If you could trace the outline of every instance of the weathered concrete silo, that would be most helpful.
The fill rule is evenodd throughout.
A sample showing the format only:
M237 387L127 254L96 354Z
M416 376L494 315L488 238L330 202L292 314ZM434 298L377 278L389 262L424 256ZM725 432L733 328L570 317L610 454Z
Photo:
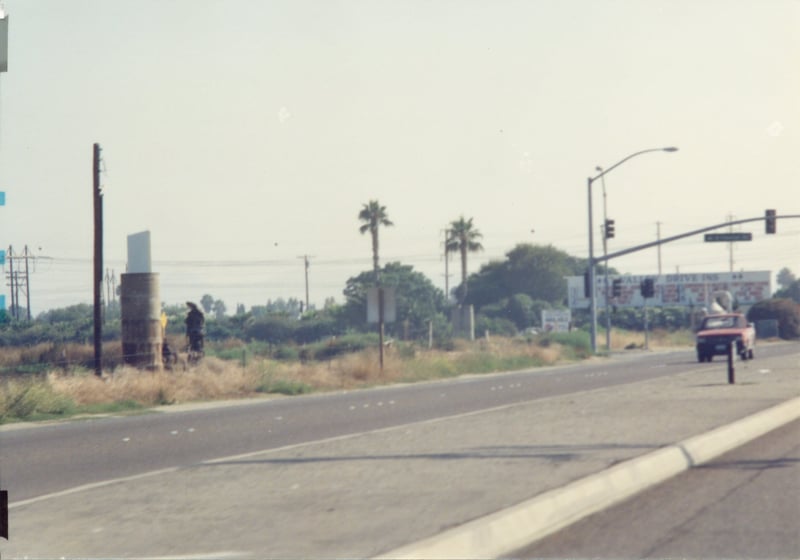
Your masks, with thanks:
M163 366L162 358L163 332L161 321L161 312L159 278L158 273L152 273L150 251L150 235L149 231L128 235L128 272L121 275L120 296L122 331L122 342L123 358L126 363L134 366L160 370Z
M162 330L159 279L158 273L126 273L121 275L120 297L122 330L121 328L123 358L125 363L133 366L159 370L163 367L162 356L163 334Z

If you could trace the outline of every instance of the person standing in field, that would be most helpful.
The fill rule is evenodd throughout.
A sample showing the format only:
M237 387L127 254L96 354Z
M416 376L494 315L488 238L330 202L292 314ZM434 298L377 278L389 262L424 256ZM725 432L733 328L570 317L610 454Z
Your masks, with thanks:
M185 320L186 326L186 333L189 340L189 349L190 353L196 353L202 355L203 349L203 338L204 316L202 312L198 309L197 305L191 302L185 302L189 309Z

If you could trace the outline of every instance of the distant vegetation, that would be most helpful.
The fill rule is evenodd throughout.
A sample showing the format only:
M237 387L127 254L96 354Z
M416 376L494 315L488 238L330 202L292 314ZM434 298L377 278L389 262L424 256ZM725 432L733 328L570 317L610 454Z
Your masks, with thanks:
M344 304L337 304L331 299L320 309L304 309L300 300L269 300L248 310L239 304L233 314L227 314L224 305L209 293L199 302L206 313L206 338L211 343L235 340L240 345L260 346L264 357L316 360L363 349L364 345L374 345L375 325L366 324L366 291L374 285L375 271L369 270L348 279L343 290ZM551 246L521 244L509 251L503 261L492 261L467 277L468 290L454 288L453 293L463 294L465 302L476 307L476 335L511 336L541 327L541 310L564 308L566 303L565 276L581 275L586 261L573 257ZM6 348L6 356L0 359L0 372L31 373L93 366L93 352L76 349L93 341L93 314L91 305L80 304L42 313L31 322L6 319L0 323L0 348ZM434 349L448 350L454 348L455 338L449 321L450 309L456 303L411 266L392 261L379 268L382 284L396 288L397 321L386 325L386 338L427 348L430 333ZM774 319L778 321L780 336L788 339L800 337L800 282L787 268L778 275L780 288L775 299L759 303L750 310L750 320ZM113 301L105 309L103 339L107 349L104 353L104 365L110 369L120 365L121 355L119 345L121 328L119 302ZM673 331L691 327L687 308L650 308L649 328ZM167 317L167 338L173 348L185 348L184 324L187 308L182 304L163 306ZM612 309L610 315L612 327L638 332L644 328L641 310L630 308ZM459 230L478 238L470 220L453 222L453 251L460 247L456 240ZM573 310L573 324L578 329L588 330L588 312ZM605 310L600 308L598 321L602 328L606 323Z

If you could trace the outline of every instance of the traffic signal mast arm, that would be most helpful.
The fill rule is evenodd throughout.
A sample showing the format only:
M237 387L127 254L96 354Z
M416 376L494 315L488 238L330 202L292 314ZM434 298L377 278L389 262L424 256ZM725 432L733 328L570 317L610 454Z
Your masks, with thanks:
M608 254L604 256L594 257L595 264L607 261L611 259L656 246L702 233L734 225L753 222L763 222L765 219L764 215L760 217L731 221L695 230L633 247ZM796 218L800 218L800 214L793 215L775 216L775 219Z

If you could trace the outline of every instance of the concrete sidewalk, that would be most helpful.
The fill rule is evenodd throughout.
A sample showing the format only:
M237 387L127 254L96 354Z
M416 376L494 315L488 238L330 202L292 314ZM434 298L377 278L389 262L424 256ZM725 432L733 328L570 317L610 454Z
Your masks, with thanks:
M590 476L604 476L610 468L719 428L800 396L800 355L736 363L736 385L728 385L724 363L700 364L690 373L617 387L545 399L486 411L215 461L123 480L57 496L11 505L11 542L0 544L2 557L269 557L292 558L399 556L487 556L486 550L512 552L514 544L499 542L530 530L531 519L486 537L501 548L479 549L475 536L485 529L487 516L577 483ZM442 536L459 534L467 536L467 548L424 548L443 545ZM645 480L661 470L658 462L645 465L636 476ZM788 416L800 415L800 406L792 406Z

